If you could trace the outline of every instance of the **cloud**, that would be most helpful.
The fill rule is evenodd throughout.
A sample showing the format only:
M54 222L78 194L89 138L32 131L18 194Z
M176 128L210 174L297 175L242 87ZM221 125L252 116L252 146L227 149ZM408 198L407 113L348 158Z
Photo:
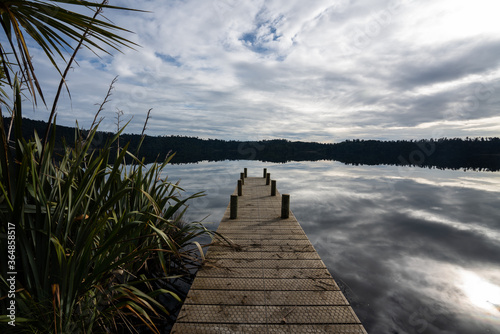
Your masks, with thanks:
M483 75L492 69L496 69L500 63L500 59L496 56L500 51L500 40L487 40L479 41L474 40L457 41L444 45L434 46L428 50L417 52L413 49L415 56L408 55L404 62L397 66L397 72L402 74L394 84L399 87L403 87L409 89L420 86L432 85L440 83L454 81L474 75Z
M322 166L315 164L314 169L284 165L280 174L289 176L281 181L281 189L285 181L293 186L294 212L312 243L356 310L357 314L370 332L378 333L427 331L434 333L460 332L464 330L475 333L474 326L487 327L487 323L476 323L462 316L469 311L482 312L476 308L471 308L461 285L461 272L469 270L486 277L495 277L498 259L490 255L500 251L497 240L499 223L492 212L496 209L495 197L483 189L481 184L498 183L489 176L474 176L474 182L462 172L444 172L413 170L411 177L404 177L400 168L391 166L365 167L350 166L346 168L326 163ZM311 188L311 184L322 185ZM492 282L497 278L487 279Z
M99 102L113 77L120 75L111 100L103 114L111 125L117 109L123 110L126 117L136 116L127 130L132 133L140 131L145 113L151 108L154 122L148 129L150 135L175 134L217 138L250 140L283 137L296 140L338 141L354 137L388 139L432 137L434 128L425 124L439 124L445 137L498 135L490 126L470 128L470 120L482 122L495 116L500 102L500 66L497 55L500 50L500 41L495 35L496 18L492 14L498 5L480 0L478 5L466 1L442 2L401 0L392 2L378 1L317 0L313 1L276 1L197 0L161 2L157 0L138 2L121 0L116 4L143 9L149 13L106 11L106 16L115 23L135 31L129 38L142 46L135 51L126 49L112 57L105 55L100 60L84 49L77 58L81 67L75 67L69 78L73 102L66 98L59 108L60 121L71 125L75 118L86 122L93 118L93 104ZM49 64L37 53L35 60L45 86L54 87L55 73L45 69ZM42 120L46 112L42 110L35 115ZM49 88L48 92L53 94L56 88Z

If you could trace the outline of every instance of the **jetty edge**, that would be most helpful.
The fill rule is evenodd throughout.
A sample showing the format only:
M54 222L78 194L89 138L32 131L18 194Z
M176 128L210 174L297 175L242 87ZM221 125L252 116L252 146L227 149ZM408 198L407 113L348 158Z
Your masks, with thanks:
M276 188L276 182L264 168L263 177L248 177L246 167L234 191L217 231L232 241L232 243L217 241L208 248L204 265L198 272L175 323L171 333L348 333L367 333L357 316L307 237L290 209L290 196L286 194L280 195Z

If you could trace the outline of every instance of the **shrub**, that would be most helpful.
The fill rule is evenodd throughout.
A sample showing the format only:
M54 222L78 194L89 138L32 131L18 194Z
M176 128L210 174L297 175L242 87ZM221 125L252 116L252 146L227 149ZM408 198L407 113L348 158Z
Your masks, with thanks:
M10 285L8 272L15 271L16 307L16 327L10 327L8 314L0 315L1 325L13 332L76 333L134 331L140 322L154 332L158 332L155 323L169 313L157 298L165 293L180 299L175 293L164 288L160 283L179 274L179 270L199 258L193 253L198 247L191 247L197 236L211 233L200 223L180 223L188 201L201 195L200 193L185 198L181 198L182 188L164 178L164 170L171 158L146 166L125 147L111 151L123 128L99 150L92 150L92 142L97 130L97 125L85 136L77 130L75 144L71 147L66 146L62 156L54 156L55 131L44 150L42 141L35 131L33 139L27 140L21 136L22 114L20 88L16 84L13 121L14 142L7 142L2 120L0 124L0 208L1 232L0 247L2 256L0 281L1 289L0 305L3 314L12 299L8 297ZM9 241L6 236L13 226L15 231L15 268L9 268L6 259ZM135 162L126 165L125 156Z

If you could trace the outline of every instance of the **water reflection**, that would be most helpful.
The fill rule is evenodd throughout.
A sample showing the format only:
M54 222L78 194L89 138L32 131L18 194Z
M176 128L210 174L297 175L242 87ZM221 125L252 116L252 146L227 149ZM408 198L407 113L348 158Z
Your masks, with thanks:
M462 287L465 294L474 306L485 309L488 313L495 314L496 311L500 310L500 286L492 284L473 272L463 270L461 273Z
M169 176L171 180L181 179L181 185L191 193L205 189L208 195L192 204L189 213L191 219L200 219L210 214L206 221L219 222L243 167L248 167L250 176L260 176L265 166L278 182L278 190L292 195L292 210L325 263L350 300L369 333L500 333L500 219L500 173L486 173L435 170L390 166L347 166L333 162L302 162L283 164L272 164L253 161L190 164L170 167Z

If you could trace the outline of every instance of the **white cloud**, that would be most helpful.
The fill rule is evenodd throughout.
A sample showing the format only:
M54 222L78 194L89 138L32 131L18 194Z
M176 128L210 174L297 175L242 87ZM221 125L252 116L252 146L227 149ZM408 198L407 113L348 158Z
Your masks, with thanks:
M112 100L103 114L111 125L117 107L125 112L125 118L136 116L127 131L139 132L147 109L153 108L149 135L178 134L227 139L261 139L282 137L297 140L336 141L359 137L370 139L429 138L439 129L443 136L498 136L498 127L491 124L500 103L500 63L497 56L500 49L499 29L495 15L499 5L490 1L374 1L322 0L310 1L168 0L133 1L123 0L112 3L147 10L151 13L105 11L106 16L114 22L136 32L128 37L142 46L135 51L129 49L98 61L88 50L79 54L80 68L75 68L69 79L73 99L71 107L66 98L59 108L60 122L72 126L75 118L90 123L95 103L99 103L114 75L120 75ZM54 74L40 54L35 59L46 86L54 86ZM45 113L41 111L34 117L43 119ZM53 94L56 88L49 88L48 92Z

